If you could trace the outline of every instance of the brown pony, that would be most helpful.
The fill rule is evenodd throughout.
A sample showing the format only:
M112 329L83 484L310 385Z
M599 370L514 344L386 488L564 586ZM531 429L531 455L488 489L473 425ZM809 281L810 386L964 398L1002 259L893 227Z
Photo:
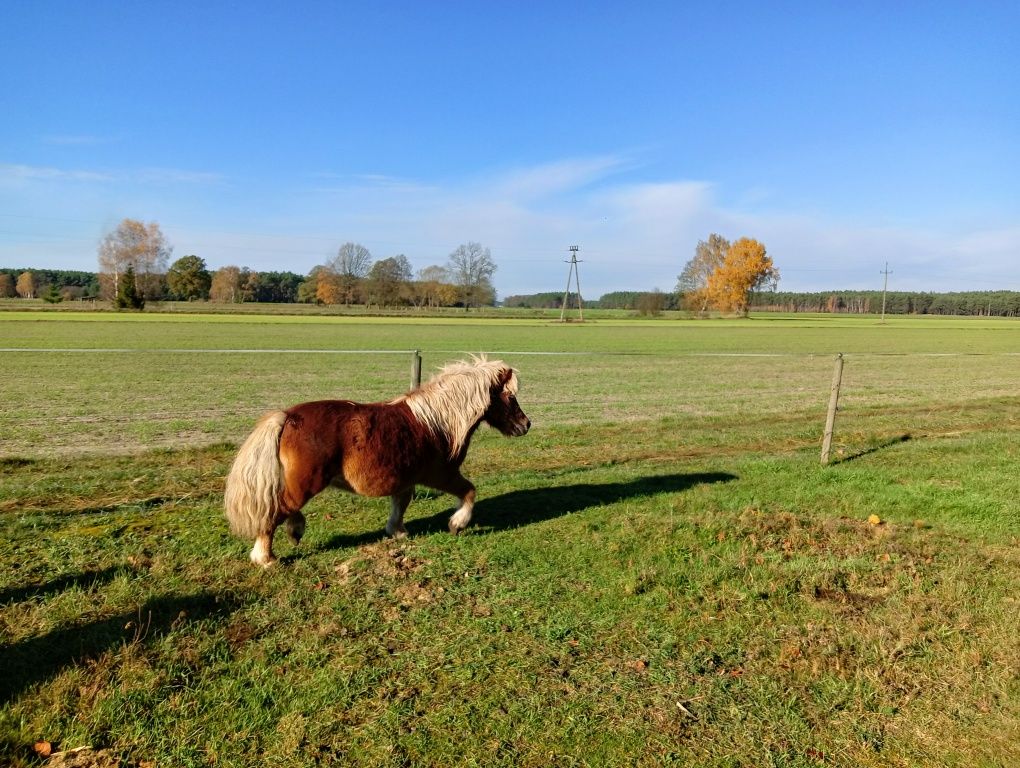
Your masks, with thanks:
M450 532L457 534L470 523L476 488L459 471L476 428L484 421L509 437L525 435L532 425L517 403L518 379L515 371L501 362L480 358L448 365L423 386L389 402L364 404L341 400L308 402L264 415L239 450L227 480L224 500L227 519L234 534L255 542L250 555L252 562L267 567L275 562L271 545L276 528L283 522L291 541L299 543L306 521L300 510L311 498L330 485L365 496L390 496L391 510L385 532L397 539L406 535L402 518L418 483L459 497L461 504L449 521Z

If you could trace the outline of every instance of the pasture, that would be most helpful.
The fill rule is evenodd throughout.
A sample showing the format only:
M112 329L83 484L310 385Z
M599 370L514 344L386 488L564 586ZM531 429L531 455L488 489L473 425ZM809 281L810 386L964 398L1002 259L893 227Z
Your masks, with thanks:
M321 317L10 312L0 316L2 431L0 466L0 763L36 765L35 743L48 742L56 752L90 747L49 762L70 765L419 765L994 766L1020 763L1020 492L1020 323L1008 320L763 316L744 321L612 320L562 325L542 319ZM463 468L479 489L473 525L458 538L445 531L455 499L420 490L407 512L407 540L384 537L388 501L326 492L305 507L308 529L300 548L279 541L284 562L265 573L248 563L249 543L230 538L221 510L223 481L237 446L263 411L317 398L388 399L407 388L413 349L422 350L425 372L476 351L502 358L521 372L521 404L534 424L530 435L512 440L481 429ZM821 467L818 458L834 353L847 355L833 465Z

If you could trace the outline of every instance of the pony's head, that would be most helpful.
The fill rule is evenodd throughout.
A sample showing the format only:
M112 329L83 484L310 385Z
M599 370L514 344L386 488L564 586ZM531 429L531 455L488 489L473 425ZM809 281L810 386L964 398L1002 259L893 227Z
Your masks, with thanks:
M490 403L483 417L484 421L505 435L512 437L521 436L529 431L531 424L530 420L522 410L517 400L518 382L516 372L511 368L505 366L500 368L491 388Z
M501 361L491 361L482 356L470 360L449 364L421 387L394 401L405 402L414 415L434 433L443 435L449 446L451 457L458 455L482 420L509 437L527 434L531 424L517 402L518 380L515 371Z

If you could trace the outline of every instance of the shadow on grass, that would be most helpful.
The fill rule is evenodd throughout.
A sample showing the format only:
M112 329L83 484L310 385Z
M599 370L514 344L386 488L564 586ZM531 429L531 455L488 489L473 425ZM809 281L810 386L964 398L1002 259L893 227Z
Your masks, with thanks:
M586 483L517 490L480 500L474 508L472 525L480 532L488 533L511 529L552 519L593 507L611 504L633 498L681 492L698 485L728 482L737 479L736 475L723 472L658 475L638 478L626 482L606 483ZM410 536L446 531L452 508L426 518L406 521L406 527ZM332 537L318 549L325 550L354 547L377 541L386 534L381 530L369 533L353 535L342 534Z
M833 466L850 462L885 449L910 441L913 437L908 433L894 437L870 448L839 458L830 462L830 466Z
M81 508L72 510L71 513L76 515L107 514L125 510L138 511L146 511L160 506L172 500L172 497L162 496L155 496L147 498L134 500L128 500L107 505Z
M13 587L0 590L0 606L15 602L20 602L34 597L52 595L76 587L81 587L87 589L96 587L111 581L119 573L125 571L124 566L114 566L108 568L65 575L42 584Z
M5 458L0 458L0 470L5 470L9 471L33 466L37 462L33 459L18 457L7 457Z
M5 670L0 677L0 705L14 699L25 690L54 676L65 668L95 660L104 653L134 642L146 644L185 624L231 613L239 606L233 599L214 593L202 592L193 595L160 597L148 601L135 611L87 624L57 629L43 635L6 646L0 646L0 669Z

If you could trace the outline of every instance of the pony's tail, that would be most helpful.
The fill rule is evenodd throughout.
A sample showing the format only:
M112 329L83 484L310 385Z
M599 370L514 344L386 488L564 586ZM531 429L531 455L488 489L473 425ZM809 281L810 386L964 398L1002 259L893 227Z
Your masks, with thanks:
M278 454L280 437L287 414L282 411L273 411L262 417L240 448L227 478L224 499L225 514L232 532L241 538L253 540L261 533L269 531L281 510L281 498L283 487L283 473Z

